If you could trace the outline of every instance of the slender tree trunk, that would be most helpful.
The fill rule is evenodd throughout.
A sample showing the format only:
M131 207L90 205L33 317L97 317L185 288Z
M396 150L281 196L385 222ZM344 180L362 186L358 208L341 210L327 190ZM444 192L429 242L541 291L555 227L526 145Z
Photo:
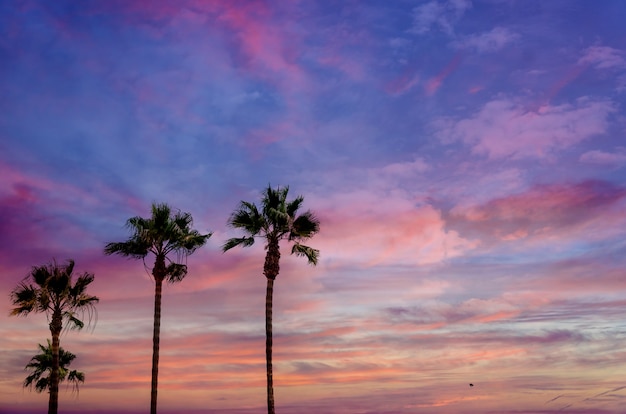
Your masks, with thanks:
M165 275L165 262L164 257L157 256L153 271L153 275L155 279L155 291L154 314L153 339L152 373L151 384L151 406L150 410L151 414L157 414L157 400L158 378L159 347L160 339L161 302L162 300L162 286Z
M273 337L272 328L272 315L273 293L273 289L274 279L267 278L266 301L266 364L267 386L267 396L268 414L274 414L275 412L274 404L273 381L272 356Z
M280 270L279 266L280 254L278 239L270 238L268 242L264 266L264 274L267 278L266 301L266 363L267 385L267 396L268 414L275 414L275 406L273 388L272 345L273 347L272 318L273 290L274 281Z
M62 328L62 316L60 310L55 310L52 317L52 320L50 324L50 329L52 337L52 364L50 376L49 393L49 403L48 414L57 414L58 410L59 382L60 381L59 374L59 364L60 335Z

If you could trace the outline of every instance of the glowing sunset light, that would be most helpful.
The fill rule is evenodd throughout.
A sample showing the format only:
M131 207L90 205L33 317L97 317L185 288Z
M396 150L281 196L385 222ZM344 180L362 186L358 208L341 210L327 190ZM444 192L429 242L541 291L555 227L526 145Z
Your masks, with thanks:
M319 221L319 232L304 244L320 251L315 267L291 253L290 240L281 241L280 271L273 286L273 386L277 414L624 414L626 405L626 29L626 1L541 0L271 1L178 0L126 1L23 0L0 3L0 305L0 414L44 413L50 396L23 388L27 364L51 334L44 314L12 317L10 293L35 266L74 259L77 271L95 274L88 291L99 298L91 327L60 334L61 347L77 356L70 367L86 375L77 395L62 382L59 389L59 414L141 414L150 407L155 287L152 256L137 260L103 254L107 242L128 240L127 218L149 216L154 201L192 215L194 230L213 235L184 262L188 272L182 282L163 284L158 391L158 414L257 414L266 411L266 289L264 241L222 253L225 242L242 237L241 228L226 224L240 201L258 202L264 188L289 186L289 197L304 196L301 212L310 210Z

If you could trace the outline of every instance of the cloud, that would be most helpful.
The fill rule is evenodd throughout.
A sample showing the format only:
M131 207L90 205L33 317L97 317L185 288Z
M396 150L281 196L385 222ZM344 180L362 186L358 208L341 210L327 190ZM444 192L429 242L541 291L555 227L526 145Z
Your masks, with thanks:
M626 53L622 50L606 46L596 46L589 47L583 51L583 54L578 61L579 65L586 66L590 66L601 72L617 74L615 79L616 83L616 92L621 93L626 92Z
M304 86L307 82L305 75L301 68L297 63L301 48L299 46L300 37L296 31L292 31L293 26L278 26L271 24L273 17L273 11L263 3L254 2L234 7L226 6L220 12L219 21L226 23L231 28L233 37L244 58L241 63L257 76L263 73L271 73L271 79L286 87L283 81L287 80L290 88L297 85Z
M609 115L617 111L615 105L609 100L602 100L587 98L579 98L573 104L551 105L544 106L535 111L530 111L512 100L502 98L487 103L475 114L468 118L461 120L440 119L434 123L438 136L443 143L461 141L472 147L472 151L476 154L486 155L492 159L511 158L515 159L534 158L546 158L561 150L568 148L594 136L606 133L609 126Z
M616 87L617 92L621 93L626 92L626 73L619 76L618 75L617 82L617 89Z
M449 36L454 35L454 24L462 17L466 10L472 7L471 1L467 0L460 0L438 1L435 0L419 6L413 9L413 25L410 31L414 33L421 34L429 32L435 26Z
M612 166L616 166L618 167L626 164L626 148L622 147L618 147L614 152L609 152L598 150L594 150L583 153L580 157L580 161L585 163L603 165Z
M599 70L610 69L626 69L626 64L625 53L621 50L606 46L592 46L584 50L583 55L578 61L579 64L590 65Z
M454 324L489 323L504 319L510 319L518 315L521 311L518 306L501 299L490 299L486 300L473 298L463 302L455 304L439 302L431 303L427 303L420 307L392 307L385 310L394 323L408 323L420 325L428 325L435 326L438 324L442 327Z
M335 195L316 208L317 213L325 226L316 238L325 253L324 258L330 263L345 264L349 263L366 267L388 264L399 265L412 265L437 263L449 258L455 257L474 247L474 243L459 237L455 231L446 231L444 222L439 211L429 205L418 205L416 200L405 199L405 194L384 194L366 190L361 190Z
M461 54L456 54L451 60L437 75L429 79L424 86L424 89L427 96L433 96L441 86L444 80L452 74L458 67L461 62L462 58Z
M401 95L409 91L416 85L420 82L420 77L415 67L413 66L408 66L403 72L402 74L397 77L386 83L385 90L390 94L395 96L397 95Z
M502 27L497 27L486 33L465 36L452 43L452 47L474 50L479 53L488 53L497 51L518 40L520 36L506 28Z
M576 228L595 221L598 215L602 215L607 226L612 227L624 219L617 213L609 214L614 206L626 197L626 189L605 181L592 180L571 184L539 185L521 193L494 199L484 204L472 206L455 207L451 210L448 222L452 228L456 228L463 234L463 229L480 232L507 241L522 239L529 237L548 238L565 230ZM596 236L601 234L596 226Z

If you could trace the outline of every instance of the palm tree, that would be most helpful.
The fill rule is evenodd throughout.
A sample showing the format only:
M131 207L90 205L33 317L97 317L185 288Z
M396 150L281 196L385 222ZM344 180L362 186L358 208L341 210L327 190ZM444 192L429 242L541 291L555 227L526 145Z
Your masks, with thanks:
M279 265L280 255L279 242L284 239L293 243L291 254L306 257L309 264L316 265L319 257L319 251L300 243L311 237L319 231L319 221L309 210L297 216L297 211L301 206L304 199L301 195L291 201L287 201L288 187L272 189L270 185L262 194L262 201L259 209L255 204L243 201L230 217L228 223L231 227L243 229L248 235L240 238L230 238L223 246L224 252L236 246L247 247L253 245L256 236L265 239L266 253L263 272L267 280L266 297L266 362L268 414L274 414L273 376L272 367L272 320L273 286L280 269Z
M50 264L33 267L29 275L11 292L12 303L15 307L11 310L11 315L27 315L32 312L47 314L52 338L51 349L52 357L49 384L50 395L48 413L56 414L58 410L58 388L60 380L59 372L60 364L60 334L64 327L63 321L67 322L66 328L81 330L85 326L81 319L85 312L91 320L96 304L99 300L97 297L86 293L87 286L94 281L94 275L87 273L78 276L74 284L73 282L74 260L69 260L66 265L59 265L54 261Z
M203 235L191 228L193 221L192 217L189 213L175 212L165 203L158 204L153 203L151 208L152 214L150 218L134 217L127 220L126 225L132 233L127 241L107 244L104 250L106 255L117 254L138 259L144 259L150 253L155 256L155 260L152 275L155 281L152 372L151 389L151 414L156 414L157 402L158 369L161 313L162 284L165 279L171 283L181 282L187 273L187 265L180 262L199 248L204 245L212 233ZM175 256L175 260L170 257L171 253Z
M41 353L33 356L25 368L32 371L25 380L23 386L26 387L34 387L36 392L40 393L50 388L53 356L52 355L52 344L48 338L46 346L38 344ZM77 356L59 347L59 369L58 374L60 383L67 379L73 386L73 388L78 392L79 383L84 383L85 377L84 373L74 370L68 370L68 367Z

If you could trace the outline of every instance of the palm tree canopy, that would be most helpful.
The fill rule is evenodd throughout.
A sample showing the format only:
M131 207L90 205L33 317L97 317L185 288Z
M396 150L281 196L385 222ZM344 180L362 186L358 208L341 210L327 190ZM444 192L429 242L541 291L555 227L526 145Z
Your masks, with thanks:
M165 257L169 262L167 269L167 279L171 282L180 281L187 273L186 265L178 263L182 257L188 256L205 244L213 233L202 234L191 228L193 221L192 217L188 212L172 211L170 206L164 203L153 203L151 207L151 218L133 217L127 220L126 226L132 233L129 239L124 242L107 243L104 251L106 255L116 254L139 259L144 259L150 252L158 257ZM172 252L178 255L178 261L172 261L167 255Z
M269 185L263 192L260 207L243 200L229 218L228 225L245 231L246 236L227 240L222 249L226 251L236 246L248 247L254 244L255 237L261 237L266 239L266 249L270 242L277 242L283 239L294 242L291 253L306 257L311 265L317 264L320 251L300 243L311 237L319 231L319 221L311 211L306 211L299 215L297 213L303 202L304 198L300 195L291 201L287 200L289 186L273 188Z
M91 319L96 304L100 299L86 293L87 288L94 280L94 275L89 273L80 274L73 284L73 277L74 261L69 259L67 265L58 265L55 260L49 264L33 267L30 273L11 293L11 299L14 307L11 311L11 315L26 315L32 312L51 314L58 312L69 324L69 328L82 329L85 323L78 318L79 314L86 311Z
M53 362L52 347L50 340L48 338L46 346L39 344L40 353L31 358L30 362L26 365L25 369L32 371L26 378L23 385L25 387L34 387L36 392L42 392L48 389L50 385L50 373L52 369ZM74 389L78 390L78 383L84 383L85 377L84 373L74 370L71 371L67 368L76 357L73 353L66 351L62 348L59 348L59 382L66 380L74 385Z

